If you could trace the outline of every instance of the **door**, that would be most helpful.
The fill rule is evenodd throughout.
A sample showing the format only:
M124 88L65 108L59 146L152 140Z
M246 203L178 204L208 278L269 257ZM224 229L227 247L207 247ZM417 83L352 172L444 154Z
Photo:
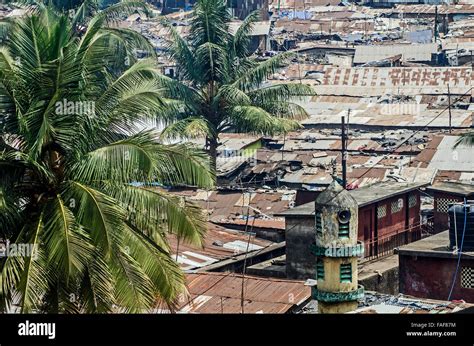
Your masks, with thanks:
M366 252L366 257L373 256L375 255L374 238L373 236L372 209L369 209L364 211L363 215L364 225L363 230L364 228L364 240Z

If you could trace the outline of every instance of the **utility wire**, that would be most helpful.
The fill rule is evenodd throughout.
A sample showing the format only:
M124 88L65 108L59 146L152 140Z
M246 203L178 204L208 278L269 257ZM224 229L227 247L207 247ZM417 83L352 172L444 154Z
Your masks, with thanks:
M398 145L390 152L383 155L382 159L386 158L387 156L391 155L403 145L415 136L415 135L429 127L429 125L441 116L449 107L458 102L470 92L474 87L470 87L464 94L459 97L449 106L445 108L440 112L423 127L416 131L410 136L404 140ZM450 299L459 268L460 260L461 256L464 237L464 231L463 234L463 238L461 244L461 248L458 259L458 263L453 281L450 294L448 300ZM202 291L201 295L207 292L214 287L224 279L230 275L235 273L230 272L219 280L203 292ZM374 164L356 179L352 182L355 182L360 179L368 173L374 168L376 164ZM329 202L336 198L342 191L346 191L344 189L334 195L328 202ZM270 246L271 244L257 251L254 255L256 255ZM294 226L284 232L288 232L300 224L295 224ZM189 301L188 300L188 305L192 303L197 297L196 297ZM467 211L465 214L465 221L467 217ZM465 226L467 222L466 220Z
M450 301L454 288L457 277L459 271L460 263L462 255L462 251L466 229L467 223L467 202L465 197L464 199L464 223L462 237L460 247L458 251L458 257L456 269L453 277L451 286L448 298L447 300Z
M469 94L474 87L470 87L464 94L459 97L450 105L446 107L441 111L423 127L419 129L414 132L408 137L400 143L391 151L383 155L381 160L386 159L389 155L393 155L395 151L402 147L406 143L410 140L417 134L422 131L426 130L429 126L432 123L442 115L449 107L458 102L464 97ZM352 184L356 182L363 177L373 169L376 167L377 163L375 163L370 167L363 173L357 178L352 181ZM325 203L328 203L335 199L342 191L345 191L345 186L344 189L338 192L329 200Z

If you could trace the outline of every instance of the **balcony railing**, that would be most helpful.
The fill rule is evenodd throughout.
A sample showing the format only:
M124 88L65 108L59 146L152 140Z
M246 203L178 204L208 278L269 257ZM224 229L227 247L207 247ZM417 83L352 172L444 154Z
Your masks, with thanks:
M431 217L422 223L417 223L402 231L376 238L369 242L364 242L365 250L365 255L363 260L366 261L378 258L389 256L393 254L395 249L399 247L421 239L423 237L433 234L433 221Z

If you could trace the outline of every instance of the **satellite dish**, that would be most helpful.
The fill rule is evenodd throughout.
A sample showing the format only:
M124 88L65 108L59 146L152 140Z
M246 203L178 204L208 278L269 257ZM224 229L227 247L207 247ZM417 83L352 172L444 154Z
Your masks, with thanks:
M351 216L351 212L348 210L343 210L345 211L340 211L338 214L338 219L341 224L345 224L349 223Z

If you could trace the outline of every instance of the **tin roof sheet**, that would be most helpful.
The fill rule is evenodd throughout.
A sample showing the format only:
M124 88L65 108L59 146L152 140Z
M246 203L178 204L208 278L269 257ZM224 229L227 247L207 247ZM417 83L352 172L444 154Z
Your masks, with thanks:
M186 275L188 289L191 297L179 307L179 312L194 313L241 313L241 294L242 276L238 274L224 273L193 273ZM249 276L245 276L244 281L244 309L245 313L286 313L294 307L301 305L309 299L311 295L311 291L310 287L304 285L304 281L284 280Z
M178 260L183 270L189 270L202 267L221 260L226 259L239 254L245 253L246 248L239 247L237 242L242 242L246 245L249 237L246 233L228 229L208 222L208 229L205 235L204 240L203 247L198 246L183 242L178 243L176 237L173 235L168 236L168 240L173 259L178 251ZM249 251L257 250L269 246L272 242L258 238L251 237Z
M437 44L433 43L426 44L402 44L380 45L370 45L356 46L354 60L354 64L361 64L385 59L401 54L403 60L410 61L431 61L432 57L432 54L437 52Z

